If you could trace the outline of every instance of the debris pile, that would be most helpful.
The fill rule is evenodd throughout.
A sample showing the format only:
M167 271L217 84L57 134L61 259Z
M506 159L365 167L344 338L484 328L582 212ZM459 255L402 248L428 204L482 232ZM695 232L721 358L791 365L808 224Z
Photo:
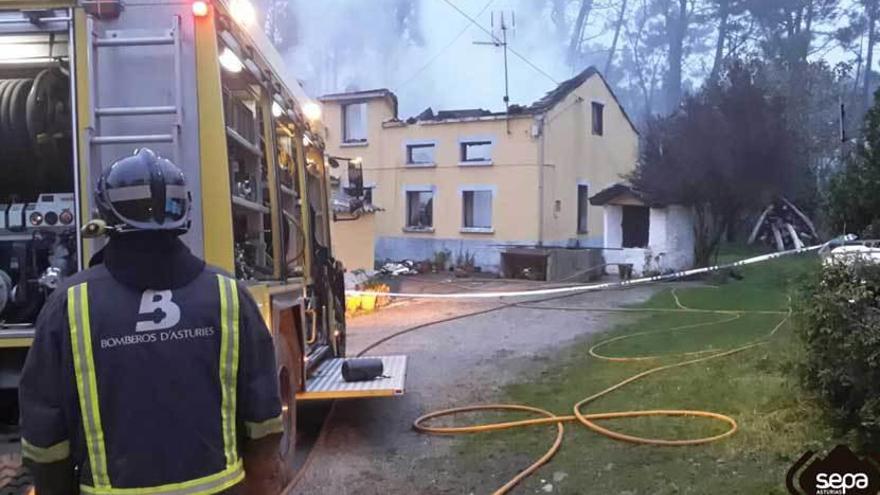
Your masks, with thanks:
M414 275L419 273L415 262L411 260L404 260L401 262L387 262L380 268L380 272L386 275L398 276L399 275Z
M778 251L801 248L814 244L819 241L819 237L811 220L791 202L784 198L781 198L767 206L758 219L747 242L751 244L760 241L773 247Z

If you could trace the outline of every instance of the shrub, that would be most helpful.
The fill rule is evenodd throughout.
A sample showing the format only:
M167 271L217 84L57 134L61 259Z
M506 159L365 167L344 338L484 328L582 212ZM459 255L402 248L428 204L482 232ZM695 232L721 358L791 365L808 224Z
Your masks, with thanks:
M853 433L864 448L875 449L880 446L880 265L864 263L846 264L837 263L825 267L813 279L804 282L798 303L797 327L806 349L806 358L802 366L802 378L807 388L815 392L825 404L834 423L845 432Z

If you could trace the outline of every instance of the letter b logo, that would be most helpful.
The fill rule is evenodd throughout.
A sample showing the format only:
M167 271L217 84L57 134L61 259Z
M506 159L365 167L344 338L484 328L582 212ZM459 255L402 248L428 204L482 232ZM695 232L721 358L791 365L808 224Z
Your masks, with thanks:
M179 306L172 301L172 291L168 290L154 291L156 290L147 290L143 292L139 313L141 319L146 316L150 318L146 320L138 321L135 330L141 332L159 330L171 328L179 323L181 314Z

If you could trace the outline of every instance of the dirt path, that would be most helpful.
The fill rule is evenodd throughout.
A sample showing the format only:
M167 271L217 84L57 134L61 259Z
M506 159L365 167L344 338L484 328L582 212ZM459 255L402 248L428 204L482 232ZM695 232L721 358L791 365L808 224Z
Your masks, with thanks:
M472 403L488 403L497 398L500 387L513 381L526 381L529 373L538 372L562 349L585 336L608 328L624 316L606 314L540 310L513 307L436 325L396 338L370 351L374 355L403 353L409 355L409 364L406 395L400 398L339 401L326 426L323 440L315 448L307 471L293 494L408 494L482 492L497 486L499 480L481 480L476 473L456 472L454 460L447 456L452 439L422 435L411 430L411 422L422 413ZM371 315L354 318L349 323L349 354L353 355L382 337L411 326L498 306L495 302L462 302L412 301ZM655 286L582 294L566 299L566 305L603 306L613 307L644 301L659 288Z

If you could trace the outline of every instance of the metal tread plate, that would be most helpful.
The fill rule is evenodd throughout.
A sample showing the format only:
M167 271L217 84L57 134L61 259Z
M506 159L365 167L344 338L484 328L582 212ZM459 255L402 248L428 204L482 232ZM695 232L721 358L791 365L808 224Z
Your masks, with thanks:
M338 358L330 359L321 364L314 374L306 383L306 390L296 394L297 400L320 400L350 398L383 397L403 395L405 387L407 357L403 355L394 355L390 356L368 356L372 358L383 359L384 376L370 381L356 382L346 382L341 375L342 365L347 358Z

